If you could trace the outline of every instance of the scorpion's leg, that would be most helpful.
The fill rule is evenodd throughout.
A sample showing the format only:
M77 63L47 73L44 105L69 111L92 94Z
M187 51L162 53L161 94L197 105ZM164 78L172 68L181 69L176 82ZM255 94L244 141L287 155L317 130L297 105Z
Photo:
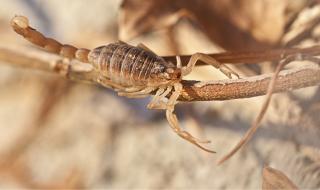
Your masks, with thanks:
M148 105L147 106L148 109L164 109L164 111L167 107L167 105L163 100L171 91L172 90L172 86L168 86L170 87L166 87L168 88L166 89L162 87L160 87L157 91L155 95Z
M146 87L142 87L138 86L140 87L129 87L123 88L125 89L120 92L131 93L140 91Z
M167 102L162 101L162 99L170 93L172 89L172 87L168 87L165 91L163 88L159 88L153 100L148 104L148 108L151 109L166 109L166 116L170 126L176 134L177 134L184 139L188 141L202 149L208 152L215 153L215 152L204 147L199 144L200 143L208 143L211 141L203 141L198 139L194 137L188 132L180 128L179 123L175 114L173 113L175 104L177 103L177 98L178 98L180 94L182 89L182 84L178 83L174 85L174 91Z
M182 68L182 64L180 56L176 56L176 64L177 68L181 69ZM192 69L193 69L193 68L192 67Z
M200 60L208 64L213 66L218 69L229 78L232 78L232 74L239 78L240 78L238 74L230 68L226 66L226 65L219 62L212 57L208 55L201 53L197 53L192 55L187 65L187 66L182 68L182 76L188 75L193 69L197 61Z
M182 89L182 85L180 83L176 83L174 86L175 91L172 94L167 104L166 116L171 128L175 131L174 132L178 134L179 136L195 145L204 150L211 153L215 153L215 152L204 147L199 144L200 143L210 143L210 141L206 140L201 140L194 137L188 132L180 128L178 120L175 114L173 113L175 104L177 103L177 100L180 94Z
M119 92L118 93L119 96L125 96L131 98L141 98L149 96L152 91L154 91L155 88L153 87L149 87L141 89L140 89L136 91L126 92L121 91ZM132 90L131 88L130 90Z
M98 76L97 82L103 86L109 88L113 89L117 91L122 90L126 89L125 88L113 82L109 79L105 77L101 76L99 78Z

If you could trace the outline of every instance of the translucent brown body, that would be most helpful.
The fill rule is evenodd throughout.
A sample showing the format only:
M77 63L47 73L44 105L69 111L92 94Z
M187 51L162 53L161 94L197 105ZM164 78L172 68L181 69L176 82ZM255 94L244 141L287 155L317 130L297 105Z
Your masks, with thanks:
M158 56L141 43L136 47L123 42L118 42L99 47L92 50L81 48L77 48L71 45L63 44L53 39L46 37L36 30L29 26L29 22L27 18L23 16L16 16L11 20L11 25L16 32L32 43L43 48L47 51L55 53L70 59L77 59L82 62L91 64L98 71L97 82L104 86L115 89L118 93L118 95L133 98L137 98L149 96L151 92L155 92L155 95L147 107L150 109L161 109L166 110L166 116L172 130L184 139L204 150L213 153L215 152L200 145L202 143L208 143L209 141L200 140L194 137L189 133L181 128L174 112L174 108L182 91L182 85L181 83L182 77L191 73L197 61L200 60L217 68L230 78L232 74L238 76L234 71L217 61L211 57L201 53L197 53L191 56L187 66L182 67L181 62L179 57L177 57L177 64L165 61L162 57Z
M139 47L132 46L123 42L116 42L118 43L113 43L93 49L88 55L88 60L96 69L100 71L103 76L109 78L113 82L124 87L146 86L155 84L162 79L156 76L162 74L169 68L176 69L175 65L169 62L164 61L164 59L151 52Z
M182 67L181 61L179 56L177 56L177 66L169 61L173 60L168 58L166 62L162 57L158 56L141 43L137 47L129 45L123 42L114 43L91 50L83 48L77 48L71 45L63 44L53 39L46 37L42 34L29 26L28 18L21 16L15 16L11 21L12 28L19 34L32 43L43 48L47 51L55 53L67 58L80 60L81 62L90 63L97 71L94 77L101 85L115 89L119 95L133 98L149 96L151 92L156 93L147 107L150 109L161 109L166 110L166 116L172 130L181 137L202 149L211 153L215 153L199 144L204 143L209 143L209 141L204 141L196 138L186 131L180 128L176 115L174 113L174 108L177 103L178 97L183 93L181 79L191 72L198 60L213 66L218 69L230 79L232 74L239 78L239 75L226 66L222 64L214 58L202 53L196 53L191 56L182 57L189 59L188 63ZM319 63L319 59L312 57L302 57L300 53L317 54L318 47L300 49L293 49L287 52L282 50L276 52L272 51L269 53L264 52L260 55L250 53L238 53L234 54L230 53L226 53L221 56L220 60L238 60L249 60L253 58L254 61L264 60L267 56L273 60L278 60L287 57L277 68L276 73L271 82L268 92L268 98L263 107L257 119L245 136L230 153L220 160L220 164L232 156L236 152L251 138L264 114L271 97L277 76L283 66L294 60L308 60L312 62ZM292 54L296 52L300 54L289 57L285 56ZM234 55L238 56L235 59ZM68 77L68 70L66 73Z

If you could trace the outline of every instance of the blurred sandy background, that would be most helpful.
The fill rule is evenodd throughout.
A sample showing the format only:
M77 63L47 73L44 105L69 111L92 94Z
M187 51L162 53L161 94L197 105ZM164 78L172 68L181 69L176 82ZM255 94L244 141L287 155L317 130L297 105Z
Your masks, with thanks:
M269 165L284 172L295 184L304 189L313 189L320 188L320 122L319 118L320 104L320 92L318 86L275 95L261 129L247 146L222 166L216 166L215 162L236 144L255 117L261 106L264 97L218 102L196 102L178 105L176 109L181 123L193 134L212 140L210 148L218 152L213 155L205 153L177 136L169 127L163 112L145 109L149 99L130 99L119 97L113 91L100 87L69 81L51 74L11 66L7 64L0 64L0 153L1 157L0 180L0 187L4 189L11 188L82 188L133 189L261 189L261 170L264 165ZM60 41L83 47L92 48L115 41L118 37L118 25L120 0L107 1L103 0L71 0L65 1L45 0L0 0L0 46L21 44L32 47L9 28L9 20L16 14L27 16L35 28ZM194 25L187 22L180 22L176 28L174 37L179 45L179 53L210 52L220 52L223 48L211 40ZM175 54L166 32L159 31L137 37L129 42L134 45L141 41L160 55ZM276 23L269 21L275 30L269 31L270 27L265 26L257 27L254 34L255 38L270 36L269 43L278 40L283 27L281 20ZM220 73L209 67L203 67L195 71L189 78L212 80L224 77ZM277 12L284 11L275 5ZM291 1L285 1L283 7L288 5ZM246 19L245 10L241 18ZM260 35L262 30L265 35ZM245 28L246 24L240 26Z

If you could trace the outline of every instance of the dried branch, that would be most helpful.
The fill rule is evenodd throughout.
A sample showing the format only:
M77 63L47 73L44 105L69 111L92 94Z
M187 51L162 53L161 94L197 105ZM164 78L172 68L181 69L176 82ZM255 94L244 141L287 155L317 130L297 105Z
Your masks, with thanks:
M287 48L279 49L265 50L257 51L229 52L212 54L208 54L218 61L222 63L243 64L241 63L251 64L255 64L260 62L269 61L279 61L288 56L298 54L298 53L308 55L320 55L320 46L311 46L313 47L301 48ZM192 56L188 55L181 55L181 59L182 63L186 64L190 58ZM163 56L163 58L167 61L175 62L176 61L176 57L175 55L173 56ZM200 61L198 61L197 65L207 65L207 64Z
M90 64L86 64L75 60L64 59L58 56L35 49L31 48L15 47L4 47L0 46L0 61L9 64L33 69L46 71L59 74L70 79L85 82L103 85L104 84L97 81L98 74ZM263 95L265 95L267 91L268 85L273 74L265 74L262 75L240 79L223 80L202 82L200 81L182 81L183 85L183 91L179 99L182 101L200 101L223 100L246 98ZM274 92L279 92L311 86L320 85L320 68L316 66L309 66L295 69L292 69L280 72L280 73L275 86ZM315 55L315 50L319 51L319 47L306 48L302 50L306 51L307 49L311 51L305 54ZM270 50L271 54L276 54L271 51Z
M79 62L80 61L65 59L53 54L48 53L37 49L31 48L12 46L0 46L0 59L3 63L10 64L16 66L23 67L31 69L47 71L47 72L56 73L71 79L75 80L79 80L85 82L96 82L95 77L98 75L94 71L91 65Z

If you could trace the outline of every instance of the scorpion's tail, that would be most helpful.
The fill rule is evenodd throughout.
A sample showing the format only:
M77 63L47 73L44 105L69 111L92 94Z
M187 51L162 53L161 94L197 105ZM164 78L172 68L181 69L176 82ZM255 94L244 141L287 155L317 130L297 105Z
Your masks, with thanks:
M45 37L45 36L36 30L29 26L29 22L27 17L22 16L15 16L11 21L11 25L15 32L21 35L26 39L32 43L45 49L46 51L58 54L64 57L72 59L74 58L82 62L88 62L88 55L90 51L90 50L82 48L77 48L71 45L62 44L59 42L53 39Z

